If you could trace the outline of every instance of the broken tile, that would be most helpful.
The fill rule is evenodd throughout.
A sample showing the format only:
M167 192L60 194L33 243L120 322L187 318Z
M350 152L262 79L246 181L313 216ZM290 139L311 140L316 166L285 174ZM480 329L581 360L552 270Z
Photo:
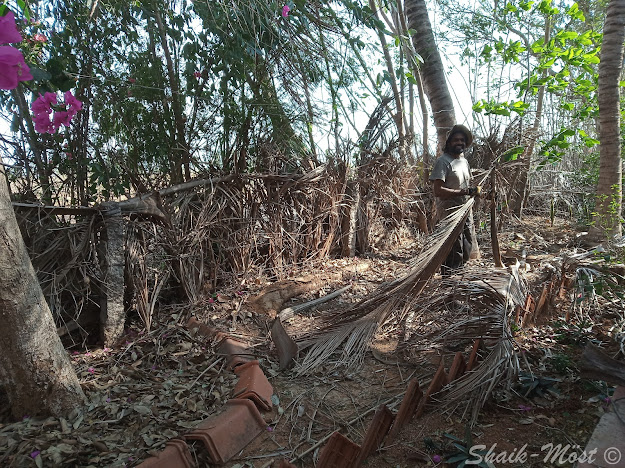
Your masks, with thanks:
M237 399L251 399L261 411L270 411L272 406L271 399L273 392L273 388L264 374L257 361L252 361L241 364L234 369L235 374L240 377L235 387L233 393L233 397Z
M317 464L317 468L355 468L360 451L360 446L356 444L349 439L336 431L330 438L328 442L324 447L319 457Z
M478 338L474 343L469 359L467 363L466 370L468 372L472 370L476 367L478 359L478 351L481 344L481 339Z
M278 352L280 364L280 370L286 369L291 363L297 355L298 351L297 345L284 329L279 317L276 317L271 328L271 337L275 345Z
M226 401L226 410L217 416L209 418L184 436L188 440L201 440L208 451L211 461L218 464L225 463L242 450L256 437L266 429L267 425L255 404L250 400L244 398Z
M137 466L143 468L191 468L196 466L193 459L187 444L184 440L176 439L172 439L166 443L166 448L156 456L147 459Z
M442 361L430 384L427 389L425 394L419 403L416 413L417 417L421 416L425 410L425 406L429 401L431 396L443 388L444 385L446 385L448 378L445 372L444 367L444 362Z
M394 419L393 413L384 405L380 405L376 411L372 420L368 428L361 446L360 455L355 466L360 466L370 454L376 451L381 445L384 439L389 431Z
M227 335L220 331L204 324L199 321L194 317L191 317L186 324L186 328L191 331L192 330L196 330L196 334L197 333L207 338L221 340L227 337Z
M240 365L253 360L253 355L248 350L247 344L230 338L224 338L217 347L218 354L219 353L226 356L227 367L232 370L233 369Z
M409 383L405 394L403 398L391 429L390 432L390 437L392 438L396 437L404 426L410 422L422 398L423 394L421 390L417 379L413 378Z
M534 312L536 307L536 303L534 299L531 294L528 294L524 305L523 312L523 316L519 325L521 327L528 325Z
M459 377L463 375L466 369L466 364L462 352L457 352L455 356L449 371L447 378L447 384L455 380Z

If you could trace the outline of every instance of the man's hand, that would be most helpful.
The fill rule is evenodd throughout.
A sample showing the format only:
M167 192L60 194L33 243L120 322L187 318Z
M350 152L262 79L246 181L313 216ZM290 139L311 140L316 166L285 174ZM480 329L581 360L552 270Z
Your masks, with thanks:
M474 187L469 187L467 190L469 196L475 196L479 197L481 194L481 186L478 186Z

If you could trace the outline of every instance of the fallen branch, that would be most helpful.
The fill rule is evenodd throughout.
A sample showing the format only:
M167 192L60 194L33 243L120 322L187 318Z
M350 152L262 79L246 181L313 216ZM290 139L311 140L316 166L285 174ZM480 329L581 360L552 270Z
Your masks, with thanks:
M314 300L301 304L290 307L282 310L278 315L281 321L287 320L291 318L296 314L302 312L318 305L329 301L337 297L347 290L351 288L351 284L347 286L332 293Z

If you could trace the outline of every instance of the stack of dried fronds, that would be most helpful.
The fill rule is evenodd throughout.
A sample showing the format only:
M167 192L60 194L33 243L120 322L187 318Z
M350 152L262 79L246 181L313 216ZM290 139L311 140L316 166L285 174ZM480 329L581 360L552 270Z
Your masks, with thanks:
M66 334L70 330L81 329L82 338L86 338L89 319L86 310L97 308L98 289L101 275L97 258L96 246L97 230L96 215L58 215L45 210L34 210L29 208L21 211L16 211L19 226L43 291L61 334Z

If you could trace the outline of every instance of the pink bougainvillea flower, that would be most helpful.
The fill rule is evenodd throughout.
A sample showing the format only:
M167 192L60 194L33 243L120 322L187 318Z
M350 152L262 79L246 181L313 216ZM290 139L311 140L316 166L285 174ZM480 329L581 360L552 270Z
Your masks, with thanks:
M49 133L51 134L55 132L55 129L50 119L50 115L44 112L43 113L35 114L33 118L33 121L35 125L35 130L40 133Z
M38 33L33 36L33 40L36 42L40 42L43 43L47 42L47 37L44 35L40 33Z
M195 78L200 78L201 76L201 72L199 71L195 71L193 75L194 75Z
M54 113L53 120L53 126L58 129L61 125L69 126L73 115L72 115L67 111L58 111Z
M68 107L68 111L71 115L72 118L78 111L82 109L82 102L77 99L70 91L66 91L64 95L65 103Z
M38 114L48 114L52 113L52 104L57 104L57 97L55 93L48 92L43 95L41 95L35 100L31 106L31 108L36 118Z
M14 43L18 43L22 41L22 37L17 29L14 14L12 11L8 11L8 13L4 16L0 17L0 44Z
M91 367L89 369L88 367L88 372L92 374L95 373L95 369Z
M19 81L28 81L33 79L28 66L26 64L22 52L10 46L0 46L0 89L13 89L17 87Z
M134 84L136 81L136 79L134 78L130 78L128 79L129 83Z
M32 120L35 124L35 131L42 133L55 133L58 128L62 125L69 126L72 119L82 108L82 102L75 98L72 93L69 91L64 93L64 102L59 103L56 94L48 92L36 99L31 106L34 115ZM84 355L89 356L90 352ZM50 118L52 113L52 121Z
M215 302L213 298L209 298L208 302L210 303L214 303Z
M288 5L284 5L284 7L282 9L282 17L286 18L286 16L287 18L291 9Z

